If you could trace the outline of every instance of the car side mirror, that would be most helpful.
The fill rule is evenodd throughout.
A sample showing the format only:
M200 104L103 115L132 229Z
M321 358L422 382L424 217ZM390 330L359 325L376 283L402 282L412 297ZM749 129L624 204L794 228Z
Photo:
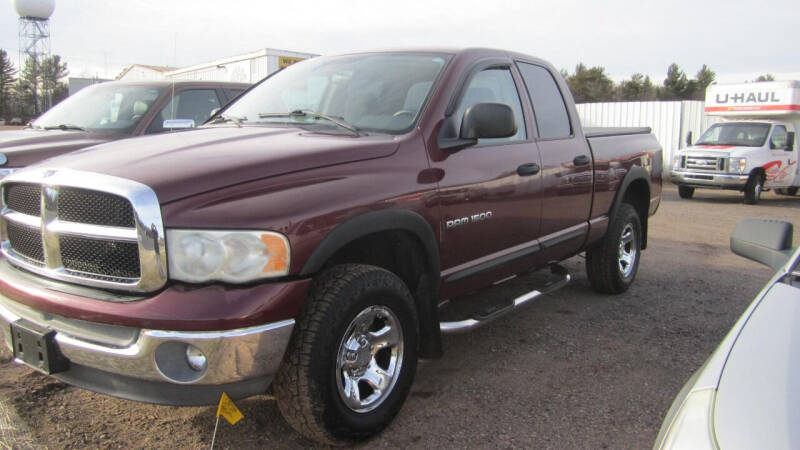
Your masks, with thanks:
M776 270L780 269L789 260L794 250L792 246L793 226L790 222L766 219L744 219L737 224L730 239L730 246L733 253L766 265Z
M169 119L164 121L162 125L164 129L187 129L194 128L196 125L194 119Z
M794 147L795 136L795 132L787 132L787 138L785 150L788 151L793 151Z
M513 111L510 106L500 103L487 103L478 103L471 106L465 111L462 121L459 136L462 139L501 138L510 137L516 134L517 128Z
M686 138L685 142L687 146L692 146L693 136L693 135L692 131L689 131L686 136Z

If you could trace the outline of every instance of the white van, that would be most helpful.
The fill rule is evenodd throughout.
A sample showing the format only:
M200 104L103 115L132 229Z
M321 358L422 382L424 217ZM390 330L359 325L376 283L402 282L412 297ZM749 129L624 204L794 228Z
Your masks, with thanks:
M692 146L691 132L687 138L688 147L677 152L674 156L671 177L672 182L678 185L680 198L691 198L696 188L729 189L743 191L745 202L751 204L757 203L763 190L773 189L779 194L796 195L800 182L800 173L798 169L798 150L797 131L800 127L800 81L778 81L756 83L711 85L706 94L705 111L707 115L722 116L723 122L712 125Z

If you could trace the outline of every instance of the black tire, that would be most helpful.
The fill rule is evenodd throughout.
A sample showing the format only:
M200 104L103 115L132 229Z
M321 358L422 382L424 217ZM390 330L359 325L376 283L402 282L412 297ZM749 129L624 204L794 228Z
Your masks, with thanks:
M687 199L691 199L694 193L695 189L694 187L679 185L678 190L680 198Z
M788 190L785 188L776 188L774 192L778 195L789 195Z
M749 204L755 205L759 202L761 193L763 188L763 177L759 174L752 174L748 180L744 190L744 203Z
M622 203L603 240L597 247L591 249L586 252L586 269L592 288L599 293L610 294L619 294L627 291L634 281L638 268L641 251L641 221L635 208L627 203ZM623 254L623 247L627 250L632 250L633 256L632 260L626 264L622 264ZM625 231L631 231L633 235L631 240L622 247L623 235Z
M798 191L798 187L791 187L787 188L787 194L791 196L795 196L796 195Z
M300 434L320 442L336 445L341 445L368 438L382 430L394 417L403 405L414 379L417 363L418 321L413 299L404 283L394 274L378 267L354 264L343 264L326 270L314 279L305 305L298 318L291 340L273 384L278 407L286 421ZM372 346L351 351L344 347L346 334L358 333L352 326L366 312L375 308L393 313L392 324L399 324L402 338L398 339L401 357L392 382L382 395L378 389L371 393L383 397L370 411L359 412L348 406L340 392L340 385L350 372L339 371L339 365L348 351L353 355L353 365L361 360L361 352L369 352ZM358 398L362 397L360 382L356 382ZM373 354L373 362L378 356L385 348Z

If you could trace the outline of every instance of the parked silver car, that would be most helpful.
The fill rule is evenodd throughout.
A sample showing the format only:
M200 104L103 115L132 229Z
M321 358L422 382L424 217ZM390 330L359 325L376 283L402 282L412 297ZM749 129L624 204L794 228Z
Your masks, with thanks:
M781 449L800 448L800 248L792 248L792 224L774 220L747 219L738 224L731 238L731 249L735 253L774 268L778 271L757 296L707 361L686 383L674 401L663 423L655 444L654 449Z

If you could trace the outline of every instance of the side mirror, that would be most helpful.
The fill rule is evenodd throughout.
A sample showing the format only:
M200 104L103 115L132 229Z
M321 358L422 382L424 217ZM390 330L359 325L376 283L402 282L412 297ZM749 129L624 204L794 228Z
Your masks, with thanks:
M215 108L213 108L210 112L209 117L213 117L221 108L217 107Z
M168 119L163 122L163 129L187 129L194 128L196 125L194 119Z
M787 134L787 138L785 150L788 151L794 151L795 132L788 132Z
M513 136L517 132L517 128L513 111L510 106L500 103L490 103L478 103L471 106L465 111L462 121L459 136L462 139L501 138Z
M780 269L790 258L794 250L792 246L793 224L784 221L764 219L745 219L737 224L730 239L730 246L733 253L766 265L776 270Z
M692 146L693 137L693 133L690 131L689 131L686 136L686 140L685 142L687 146Z

